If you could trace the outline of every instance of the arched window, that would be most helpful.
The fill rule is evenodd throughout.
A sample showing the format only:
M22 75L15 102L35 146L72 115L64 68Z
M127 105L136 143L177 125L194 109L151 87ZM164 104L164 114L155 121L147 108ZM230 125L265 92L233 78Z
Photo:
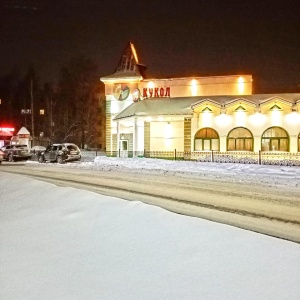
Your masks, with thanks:
M230 131L227 138L227 151L253 151L253 136L251 132L247 129L242 127L238 127Z
M262 136L262 140L261 147L262 151L284 151L288 152L289 150L289 137L287 132L283 128L277 127L271 127L264 132Z
M195 151L208 150L219 150L219 136L217 132L214 129L210 128L204 128L197 131L197 133L195 135Z

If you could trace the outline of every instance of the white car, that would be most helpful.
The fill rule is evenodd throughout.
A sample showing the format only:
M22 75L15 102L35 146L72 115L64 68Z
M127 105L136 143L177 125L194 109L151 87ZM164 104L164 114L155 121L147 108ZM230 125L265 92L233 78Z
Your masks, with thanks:
M29 150L27 145L21 145L17 144L19 145L10 145L4 146L0 149L3 153L3 159L8 160L6 161L12 162L18 160L27 160L31 158L31 154Z

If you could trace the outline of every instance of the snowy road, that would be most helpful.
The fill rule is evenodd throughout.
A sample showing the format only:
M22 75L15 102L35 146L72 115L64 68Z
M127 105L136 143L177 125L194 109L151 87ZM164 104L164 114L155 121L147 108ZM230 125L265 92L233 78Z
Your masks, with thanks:
M159 207L142 203L143 197L138 201L128 201L70 187L62 187L19 175L0 172L0 287L0 299L11 300L83 300L147 300L160 299L180 300L184 299L193 300L205 299L256 300L298 300L300 293L300 244L197 218L175 214ZM49 170L59 171L58 167L47 166ZM19 168L15 165L9 169ZM97 173L89 172L90 176Z
M181 214L195 216L294 241L300 242L300 168L289 168L269 166L256 166L203 164L188 162L163 162L155 160L106 159L102 158L96 163L76 163L63 165L30 163L9 165L5 163L1 166L1 171L21 174L54 183L58 185L75 187L92 191L102 194L122 198L128 200L141 200L146 203L156 205Z

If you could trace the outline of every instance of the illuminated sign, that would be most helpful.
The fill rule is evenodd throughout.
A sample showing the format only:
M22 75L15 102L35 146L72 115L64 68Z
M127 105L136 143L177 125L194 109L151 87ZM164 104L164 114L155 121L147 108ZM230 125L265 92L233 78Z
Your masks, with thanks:
M130 93L130 91L129 87L125 84L115 84L113 88L113 95L116 100L126 100L128 97Z
M135 89L132 93L132 97L134 102L136 102L140 100L140 90L139 89Z
M0 131L11 132L12 132L16 129L12 128L4 127L0 127Z
M163 97L170 97L170 87L165 87L167 88L160 87L162 88L143 88L143 96L144 98L153 97L158 97L156 98Z

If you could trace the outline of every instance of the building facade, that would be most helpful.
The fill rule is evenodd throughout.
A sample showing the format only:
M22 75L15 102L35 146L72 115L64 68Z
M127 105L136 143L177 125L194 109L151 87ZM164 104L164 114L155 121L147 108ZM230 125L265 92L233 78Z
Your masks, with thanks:
M167 151L194 152L209 151L213 150L222 152L235 151L245 151L249 152L268 151L296 153L300 152L300 94L295 93L283 94L252 94L252 76L247 74L224 76L194 77L157 79L146 79L144 73L146 67L140 64L133 44L129 43L123 54L115 71L112 75L100 78L105 85L106 105L106 152L131 151L136 155L145 151Z

